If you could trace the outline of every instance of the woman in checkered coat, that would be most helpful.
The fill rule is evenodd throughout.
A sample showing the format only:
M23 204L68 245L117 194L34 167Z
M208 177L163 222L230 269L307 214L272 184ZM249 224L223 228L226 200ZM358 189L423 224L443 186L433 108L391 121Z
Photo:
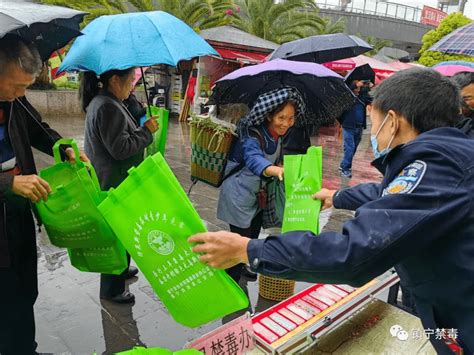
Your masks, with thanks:
M239 136L230 153L226 168L225 178L221 186L217 210L217 217L229 224L231 231L250 238L258 238L264 219L268 215L265 210L270 207L266 191L266 185L271 179L276 178L283 180L284 170L282 166L282 138L295 123L296 118L305 110L301 96L295 88L282 88L260 95L250 112L239 122L237 131ZM228 274L238 283L243 270L242 263L227 270Z

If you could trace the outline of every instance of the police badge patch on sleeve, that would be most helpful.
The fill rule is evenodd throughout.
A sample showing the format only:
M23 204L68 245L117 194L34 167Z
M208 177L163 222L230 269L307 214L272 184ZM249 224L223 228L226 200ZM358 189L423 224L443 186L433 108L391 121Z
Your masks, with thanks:
M390 194L408 194L412 192L419 184L423 178L426 171L427 164L425 162L420 160L416 160L416 161L412 163L405 167L393 181L389 183L387 187L383 191L382 196Z

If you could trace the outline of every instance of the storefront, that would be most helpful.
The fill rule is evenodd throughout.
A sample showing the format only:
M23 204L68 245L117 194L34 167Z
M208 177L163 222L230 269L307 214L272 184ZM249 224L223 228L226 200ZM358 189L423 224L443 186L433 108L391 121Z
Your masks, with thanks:
M207 40L210 45L214 47L221 57L211 56L201 57L196 64L197 72L196 84L194 92L194 98L192 108L192 112L200 114L211 93L212 87L217 80L229 73L244 66L261 63L278 45L245 32L232 26L221 26L201 31L200 35Z

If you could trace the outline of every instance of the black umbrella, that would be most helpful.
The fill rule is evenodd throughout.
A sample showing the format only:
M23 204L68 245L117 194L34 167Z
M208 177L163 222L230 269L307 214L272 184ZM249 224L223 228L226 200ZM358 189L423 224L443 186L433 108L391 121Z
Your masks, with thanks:
M305 38L285 43L276 49L270 56L270 61L277 58L290 60L320 63L324 63L341 59L354 57L373 49L371 45L358 37L353 35L349 35L342 33L335 33L337 34L318 35Z
M353 80L370 80L371 82L375 84L375 73L373 69L371 68L369 64L365 64L355 68L348 73L345 78L345 82L349 85Z
M16 35L29 42L33 42L36 45L43 60L47 60L54 51L63 47L72 39L82 34L79 25L87 13L63 7L12 1L0 1L0 39L6 35Z

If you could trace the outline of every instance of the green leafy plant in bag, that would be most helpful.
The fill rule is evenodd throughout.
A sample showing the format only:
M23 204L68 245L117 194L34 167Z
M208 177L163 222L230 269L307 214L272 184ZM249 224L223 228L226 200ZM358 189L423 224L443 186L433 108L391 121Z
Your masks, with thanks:
M79 160L79 151L74 140L70 139L60 139L53 147L55 164L40 171L39 176L48 182L52 190L47 201L41 201L35 204L40 217L47 231L51 243L59 247L78 248L104 247L112 245L116 239L114 233L96 207L102 200L100 193L100 187L94 169L89 165ZM75 151L76 160L74 164L67 162L62 162L59 150L60 145L70 145Z
M319 234L319 216L321 205L321 201L312 199L312 195L320 190L322 186L322 148L313 146L308 149L306 154L302 155L285 155L284 159L285 179L284 177L286 200L282 228L282 232L301 230L309 230L316 234Z
M146 156L150 156L155 154L159 151L164 157L167 137L169 116L169 111L163 108L154 106L150 106L146 111L147 119L150 119L150 111L151 115L157 118L159 126L158 130L153 134L153 141L146 149Z
M145 159L139 167L130 169L129 175L117 189L110 191L108 197L99 205L99 209L111 226L174 319L181 324L191 327L196 327L219 318L248 306L248 299L242 290L224 271L211 268L199 262L198 255L192 252L191 247L187 240L193 234L207 230L176 178L160 153Z

